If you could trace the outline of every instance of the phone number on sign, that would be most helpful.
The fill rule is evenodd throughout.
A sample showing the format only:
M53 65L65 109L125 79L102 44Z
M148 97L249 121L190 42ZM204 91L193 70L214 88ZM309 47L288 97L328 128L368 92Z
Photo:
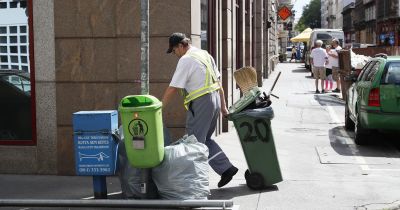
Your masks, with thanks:
M109 168L79 168L79 172L82 173L110 173L111 171L111 169Z

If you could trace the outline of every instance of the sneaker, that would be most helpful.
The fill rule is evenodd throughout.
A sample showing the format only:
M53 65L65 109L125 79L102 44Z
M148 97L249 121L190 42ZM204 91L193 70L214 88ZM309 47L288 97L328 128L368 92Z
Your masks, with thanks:
M318 89L314 92L317 94L321 93L320 92Z
M321 93L325 93L325 90L322 90Z
M224 172L223 173L221 176L221 180L219 181L218 186L219 188L224 186L230 182L235 174L238 172L238 168L237 168L234 166L231 167Z
M340 93L340 91L337 87L336 89L331 92Z

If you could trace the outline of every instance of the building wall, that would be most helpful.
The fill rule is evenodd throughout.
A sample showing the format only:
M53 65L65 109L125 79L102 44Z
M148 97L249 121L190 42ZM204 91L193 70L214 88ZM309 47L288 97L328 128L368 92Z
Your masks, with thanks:
M72 120L72 113L83 110L101 110L118 109L119 100L127 95L140 94L140 0L135 0L33 0L34 51L36 96L36 109L37 145L20 147L14 146L0 146L1 158L0 173L30 173L71 175L75 174L74 167ZM228 105L233 104L240 96L232 75L234 70L246 65L255 65L259 78L259 86L263 83L262 76L267 77L271 67L264 63L277 54L276 33L276 14L268 10L267 17L275 17L273 27L268 30L265 26L264 3L270 8L272 2L261 0L230 0L226 1L216 1L215 8L214 30L211 37L215 48L212 53L222 74L222 79ZM149 70L150 80L150 93L160 100L174 73L178 57L165 53L168 46L168 38L171 33L179 31L185 33L191 37L194 46L201 47L201 13L200 0L166 0L162 1L150 0L150 66ZM174 139L184 134L185 114L181 97L177 95L172 104L164 109L164 121L171 132ZM221 119L216 133L229 130L228 122ZM244 13L245 7L251 13ZM242 9L242 14L236 13Z

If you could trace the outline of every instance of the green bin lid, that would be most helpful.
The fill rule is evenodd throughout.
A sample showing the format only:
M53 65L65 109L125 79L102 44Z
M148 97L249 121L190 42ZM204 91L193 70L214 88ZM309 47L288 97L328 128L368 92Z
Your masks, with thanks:
M254 87L230 107L229 108L229 114L235 114L240 112L247 106L251 103L256 100L256 98L260 96L261 95L261 91L258 87Z
M161 107L163 103L159 101L156 97L149 95L128 95L130 96L125 96L121 101L119 107L119 111L121 112L128 111L126 112L137 111L148 111L157 109Z

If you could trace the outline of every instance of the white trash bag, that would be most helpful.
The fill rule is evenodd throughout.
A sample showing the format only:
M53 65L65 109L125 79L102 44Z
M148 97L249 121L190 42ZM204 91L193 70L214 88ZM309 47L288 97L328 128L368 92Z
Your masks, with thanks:
M162 199L175 200L205 200L209 194L209 170L208 157L209 153L206 145L198 142L194 135L188 136L186 135L169 146L165 147L165 156L163 162L152 170L152 174L153 180L157 187L159 194Z

